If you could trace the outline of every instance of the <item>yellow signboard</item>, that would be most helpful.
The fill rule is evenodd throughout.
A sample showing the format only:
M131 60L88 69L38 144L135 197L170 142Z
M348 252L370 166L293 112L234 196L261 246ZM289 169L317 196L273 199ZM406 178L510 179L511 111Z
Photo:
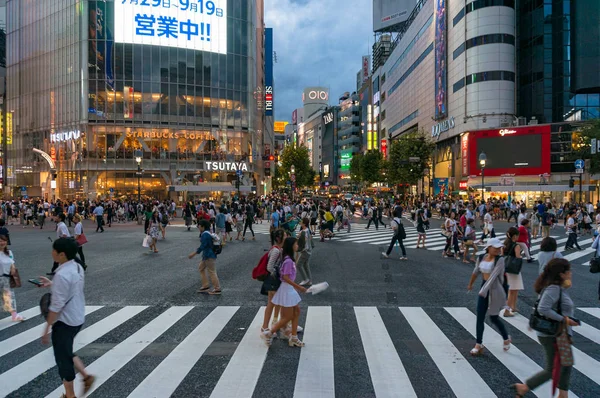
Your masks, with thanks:
M12 145L13 131L13 117L12 113L7 113L6 116L6 125L8 133L7 136L7 145ZM0 117L0 143L1 145L4 134L4 121L2 117ZM0 116L5 116L1 113L0 111Z
M288 124L288 122L282 121L275 121L274 124L274 133L283 134L284 134L286 125Z

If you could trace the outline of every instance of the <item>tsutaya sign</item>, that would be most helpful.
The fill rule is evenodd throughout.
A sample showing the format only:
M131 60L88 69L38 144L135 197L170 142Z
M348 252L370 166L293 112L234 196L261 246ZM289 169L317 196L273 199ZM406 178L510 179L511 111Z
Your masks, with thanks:
M80 138L82 133L78 130L74 130L74 131L65 132L61 133L52 133L50 136L50 141L53 142L63 142L67 141L76 140Z
M231 162L205 161L205 169L208 171L237 171L239 170L244 171L248 171L248 167L246 162Z
M450 117L449 119L437 124L433 126L432 127L432 136L433 138L437 137L442 133L454 128L455 126L455 122L454 117Z
M516 134L517 132L516 130L502 129L500 130L499 131L499 135L503 136L507 135Z

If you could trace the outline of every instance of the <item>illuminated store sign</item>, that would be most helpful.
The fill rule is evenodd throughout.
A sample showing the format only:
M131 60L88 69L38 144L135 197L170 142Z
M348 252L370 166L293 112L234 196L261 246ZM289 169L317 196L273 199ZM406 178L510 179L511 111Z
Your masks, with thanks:
M431 134L433 138L437 137L442 133L454 128L455 126L455 121L453 116L449 119L432 126L432 130Z
M227 54L227 0L115 0L114 5L114 24L115 28L114 37L115 42L173 47Z
M270 112L273 110L273 87L271 86L266 86L265 89L265 111Z
M304 103L320 103L327 104L329 97L329 93L327 87L310 87L303 90L302 99Z
M51 169L55 169L56 168L55 163L51 156L47 153L39 149L35 148L33 148L33 151L36 153L40 154L48 163Z
M517 132L516 130L502 129L500 130L499 131L499 135L503 136L508 135L516 134Z
M468 152L469 148L468 139L469 133L465 133L461 138L461 146L462 174L464 175L468 175L469 173Z
M331 123L333 121L334 117L333 113L331 111L323 116L324 123L327 124Z
M148 132L136 131L134 132L127 132L126 134L128 138L141 138L164 139L177 139L182 138L191 140L195 140L206 139L206 132L199 133L177 132Z
M225 162L209 161L205 161L205 169L208 171L237 171L239 170L244 171L248 171L248 167L246 162Z
M74 130L76 131L72 131L60 133L54 133L50 135L50 141L54 143L55 142L63 142L75 140L79 139L81 136L81 132L78 130Z

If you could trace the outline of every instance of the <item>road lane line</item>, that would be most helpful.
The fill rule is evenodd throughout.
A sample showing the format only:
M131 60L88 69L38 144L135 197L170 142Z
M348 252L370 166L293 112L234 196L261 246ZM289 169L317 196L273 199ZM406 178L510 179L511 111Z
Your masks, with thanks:
M17 349L38 339L40 339L46 327L46 322L36 326L12 337L2 341L0 341L0 357L1 357ZM102 308L102 306L86 306L85 310L86 316Z
M408 322L453 391L457 397L472 398L496 397L496 395L458 350L425 312L422 308L416 307L399 307L400 310Z
M409 378L384 324L382 319L376 307L355 307L354 309L358 326L370 373L375 393L378 398L396 398L401 390L403 397L417 397Z
M307 345L301 351L296 377L294 393L293 398L335 398L334 365L332 320L331 307L325 306L309 306L307 313L303 341Z
M268 352L268 348L263 340L259 337L264 315L265 307L261 307L243 337L210 396L213 398L243 398L252 396L263 367Z
M4 397L33 380L41 374L56 365L52 347L49 348L0 375L0 397ZM74 352L83 348L141 312L148 306L128 306L89 326L82 330L76 337L74 343Z
M503 352L503 341L502 336L488 325L486 323L485 328L486 341L484 341L485 348L490 352L511 372L519 379L524 382L526 379L543 369L538 365L515 346L513 345L508 352ZM465 308L457 308L445 307L445 310L475 338L476 336L476 317L472 312ZM551 383L547 382L531 393L541 398L545 398L552 396ZM575 397L575 395L569 390L569 397Z
M129 398L136 397L144 398L157 397L167 397L171 396L186 376L238 310L240 306L219 306L212 311L166 358L145 378L129 396Z
M176 307L171 307L147 324L143 326L135 333L111 349L92 363L86 366L88 372L96 377L95 383L86 395L90 395L101 386L137 355L178 321L186 314L195 307L189 306L178 306ZM45 397L47 398L54 398L60 395L65 389L62 385ZM82 379L79 373L76 378L81 382Z

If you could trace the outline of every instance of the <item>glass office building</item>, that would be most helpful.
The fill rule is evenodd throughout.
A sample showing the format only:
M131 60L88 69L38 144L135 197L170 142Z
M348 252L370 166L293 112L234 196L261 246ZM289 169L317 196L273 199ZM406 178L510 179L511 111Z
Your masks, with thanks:
M55 0L41 6L37 0L8 0L7 20L8 108L13 120L12 140L8 146L7 182L16 196L25 189L29 196L72 198L118 197L138 194L138 162L143 171L140 182L142 195L164 197L175 191L197 192L201 196L218 196L235 191L236 170L241 168L243 190L249 191L259 177L253 173L262 169L252 158L257 156L264 122L263 0L216 0L201 2L186 0L155 1L137 0Z

